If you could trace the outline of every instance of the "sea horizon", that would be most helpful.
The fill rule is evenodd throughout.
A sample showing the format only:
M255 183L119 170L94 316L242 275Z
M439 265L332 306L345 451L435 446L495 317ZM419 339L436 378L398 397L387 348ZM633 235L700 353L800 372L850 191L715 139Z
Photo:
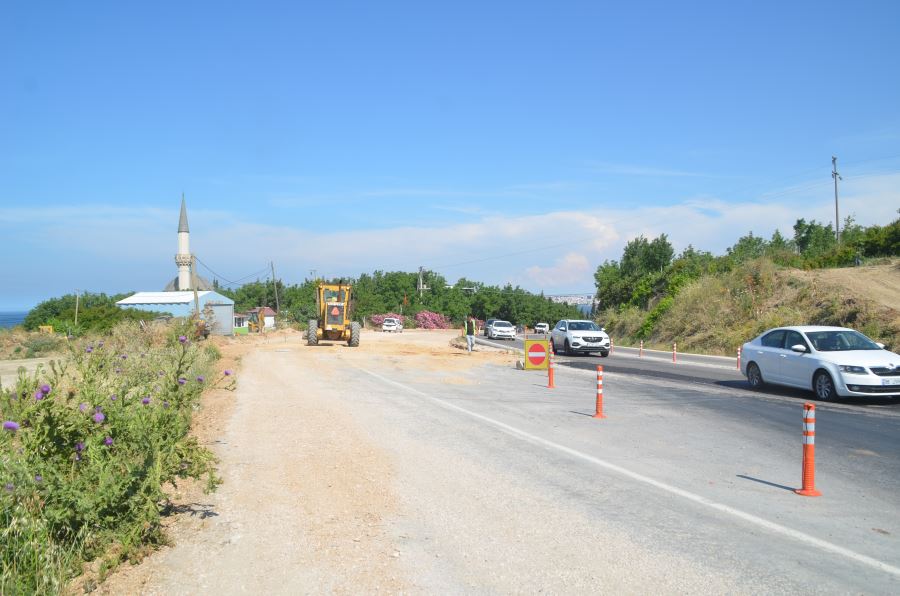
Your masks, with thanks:
M11 328L21 324L23 322L29 311L27 310L11 310L7 311L0 311L0 328Z

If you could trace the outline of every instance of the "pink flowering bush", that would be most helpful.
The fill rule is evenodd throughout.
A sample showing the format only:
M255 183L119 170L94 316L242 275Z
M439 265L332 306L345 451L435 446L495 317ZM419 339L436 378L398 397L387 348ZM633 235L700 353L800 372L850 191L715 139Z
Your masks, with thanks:
M416 326L423 329L448 329L452 327L451 321L444 315L429 311L421 311L415 315Z

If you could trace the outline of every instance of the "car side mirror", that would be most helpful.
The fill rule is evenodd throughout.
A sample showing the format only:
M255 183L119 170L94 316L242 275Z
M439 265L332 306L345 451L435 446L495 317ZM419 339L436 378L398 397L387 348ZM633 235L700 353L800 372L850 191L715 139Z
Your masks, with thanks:
M790 349L794 352L801 353L806 353L807 351L807 347L801 344L796 344L790 347Z

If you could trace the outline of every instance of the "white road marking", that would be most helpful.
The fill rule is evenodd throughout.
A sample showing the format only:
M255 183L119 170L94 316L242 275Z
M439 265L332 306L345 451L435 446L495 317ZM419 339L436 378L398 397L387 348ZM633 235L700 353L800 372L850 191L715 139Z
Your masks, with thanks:
M496 427L510 434L588 462L650 486L727 514L775 533L841 556L900 578L900 568L832 543L712 500L702 496L632 471L628 469L532 434L507 424L451 403L363 368L359 369L386 384L395 386L409 392L426 398L448 409L459 412Z

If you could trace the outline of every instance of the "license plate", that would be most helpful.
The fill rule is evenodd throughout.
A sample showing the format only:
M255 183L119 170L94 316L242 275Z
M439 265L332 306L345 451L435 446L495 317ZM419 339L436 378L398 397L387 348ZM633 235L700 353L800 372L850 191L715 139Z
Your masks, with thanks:
M883 386L887 386L900 385L900 377L896 378L894 378L882 379L882 384Z

